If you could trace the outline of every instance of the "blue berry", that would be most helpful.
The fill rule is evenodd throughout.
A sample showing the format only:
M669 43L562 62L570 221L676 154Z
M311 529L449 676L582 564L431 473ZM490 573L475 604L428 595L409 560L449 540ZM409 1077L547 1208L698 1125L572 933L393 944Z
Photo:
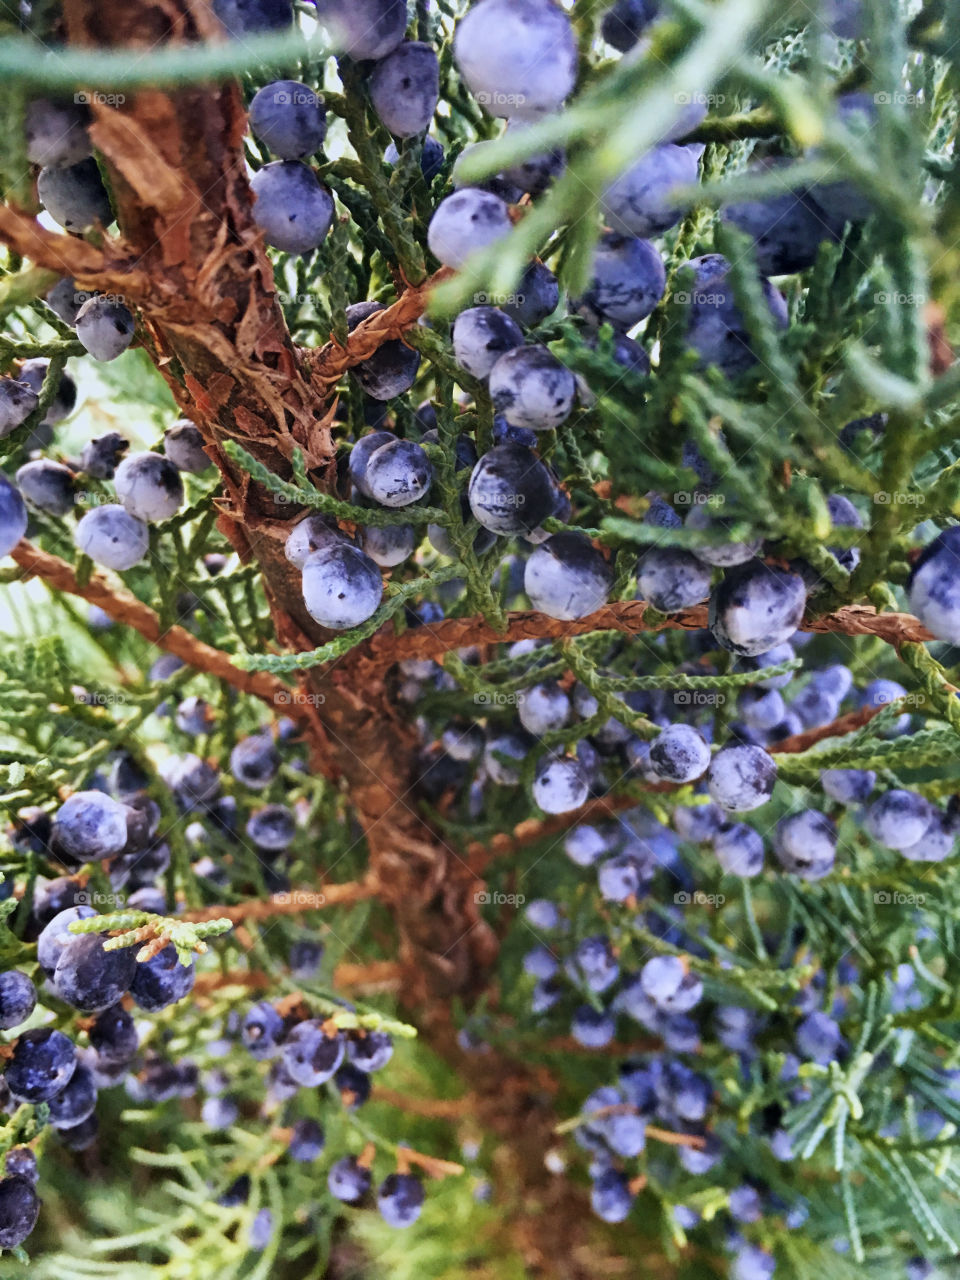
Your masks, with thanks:
M611 850L607 840L597 828L584 824L571 828L564 839L564 850L569 858L578 865L583 867L590 866Z
M900 850L916 845L924 836L933 821L935 812L931 803L918 793L902 789L891 789L879 797L868 808L865 819L865 827L877 842L889 849Z
M72 277L63 277L45 294L45 302L64 323L73 328L77 315L82 305L95 293L80 289Z
M193 422L187 419L180 419L164 432L164 454L180 471L199 475L210 469L214 464L205 451L203 435Z
M381 568L392 568L406 561L415 551L418 539L413 526L407 525L393 525L384 527L366 526L360 530L362 548L365 554Z
M731 522L711 512L705 503L693 507L686 518L685 528L707 535L711 540L710 544L700 545L694 548L693 554L707 565L726 568L746 563L756 556L763 541L759 537L746 542L736 542L722 539Z
M489 390L495 408L513 427L524 427L537 431L556 428L571 414L576 394L576 382L573 374L544 346L523 346L507 352L497 361L489 375Z
M280 80L269 83L259 90L250 103L249 120L251 131L266 148L281 160L294 161L313 155L322 147L326 132L326 121L322 100L307 85L291 80Z
M699 157L693 148L664 143L648 152L611 184L601 196L600 206L608 225L620 234L646 238L660 235L678 222L684 211L678 195L679 190L697 184Z
M83 862L98 861L119 853L126 845L128 836L126 807L99 791L79 791L70 796L60 807L54 820L53 837L55 843L71 857Z
M569 17L550 0L479 0L457 24L454 41L454 56L458 68L471 93L493 116L531 116L557 110L574 87L578 60L576 37Z
M81 469L93 478L109 480L113 478L116 469L123 455L129 447L129 441L117 432L109 432L103 436L90 440L84 445L81 456Z
M652 742L650 748L650 760L654 770L661 779L680 784L691 782L702 776L710 766L711 756L709 747L699 732L692 726L680 723L668 726Z
M0 472L0 555L5 555L14 549L26 532L27 524L27 510L19 490Z
M78 338L88 353L100 362L108 362L117 358L129 347L134 335L135 324L133 316L127 307L117 301L98 295L92 297L85 302L78 313L75 326Z
M532 790L535 802L547 814L558 814L567 813L581 807L587 800L589 793L589 782L583 767L574 756L548 755L538 762Z
M109 951L104 949L105 937L99 933L74 935L61 946L51 984L60 998L83 1012L100 1012L117 1003L129 989L136 969L135 948L127 947Z
M97 1100L97 1091L92 1073L82 1062L78 1062L69 1082L62 1091L49 1101L49 1121L56 1128L69 1128L81 1123L94 1113Z
M333 630L346 630L367 621L377 610L382 599L383 585L379 570L375 563L359 549L345 543L312 554L303 566L302 585L305 606L315 621Z
M0 383L0 438L5 437L18 427L22 425L38 406L38 393L26 382L11 378L1 378Z
M901 849L902 856L910 861L921 862L938 862L952 855L956 841L956 827L943 815L936 811L930 824L917 842Z
M195 966L192 956L187 964L183 964L175 947L169 944L150 960L137 963L134 977L130 985L130 992L138 1006L148 1012L156 1012L183 999L194 988Z
M615 1022L612 1016L602 1011L598 1011L584 1004L576 1010L571 1021L571 1035L582 1046L589 1049L600 1049L605 1047L612 1041L615 1031Z
M566 167L566 155L562 147L527 156L515 162L503 170L502 177L506 182L514 184L521 194L528 193L535 197L543 194L557 178L561 176ZM518 116L508 120L505 136L529 129L533 121Z
M731 1266L731 1280L771 1280L776 1268L775 1258L758 1246L744 1243L738 1249Z
M89 111L83 102L37 98L27 103L24 119L24 132L27 158L31 164L56 168L70 167L79 163L91 155L91 144L88 132Z
M909 599L911 609L923 624L938 638L954 644L960 643L960 526L953 526L940 533L924 550L913 566L909 582Z
M694 273L693 290L689 296L688 343L697 352L701 367L716 365L727 377L734 378L757 363L749 335L728 278L729 264L721 255L712 254L694 260L689 264ZM785 328L787 321L786 305L782 296L767 280L761 279L761 286L765 302L775 323Z
M766 651L790 638L802 620L807 593L800 576L770 566L761 561L754 561L729 571L710 597L709 626L716 640L724 648L739 655L752 656Z
M650 959L643 967L640 974L641 988L660 1010L667 1013L687 1013L698 1004L703 994L702 980L690 970L680 957L670 956L660 956Z
M553 313L559 304L560 290L557 278L551 270L539 261L533 261L525 269L516 287L516 292L500 303L501 310L523 328L533 328Z
M229 35L234 38L265 31L281 31L290 27L293 17L291 0L213 0L213 10Z
M25 1145L10 1149L5 1155L5 1168L7 1175L22 1177L35 1186L38 1179L37 1161L33 1150Z
M821 879L833 870L836 852L837 835L834 825L826 815L816 810L805 810L781 819L776 828L774 840L774 849L778 860L786 871L809 881Z
M542 737L545 733L557 731L565 726L570 716L570 700L565 691L554 682L534 686L521 694L518 706L518 717L524 728L535 737Z
M248 1245L250 1249L258 1252L266 1249L273 1236L275 1228L274 1216L271 1210L266 1207L258 1211L250 1225L248 1236Z
M359 1164L355 1156L344 1156L331 1167L328 1176L328 1186L331 1193L337 1199L347 1203L355 1204L361 1201L370 1189L371 1175L367 1168Z
M356 1068L367 1073L375 1073L387 1065L393 1055L393 1042L388 1034L377 1031L368 1031L351 1037L347 1043L347 1058Z
M328 1034L320 1020L312 1019L296 1025L289 1033L282 1047L283 1064L290 1075L300 1086L314 1088L332 1078L343 1061L344 1053L344 1039L340 1033Z
M246 834L259 849L271 852L280 852L289 847L296 834L296 822L293 812L284 804L270 804L254 812L246 823Z
M499 786L516 786L520 780L520 769L507 762L511 760L519 762L523 761L529 749L527 741L517 734L503 734L491 738L485 746L483 761L484 767L491 780Z
M20 1176L7 1176L0 1179L0 1249L15 1249L30 1235L36 1225L39 1215L40 1203L30 1179Z
M476 464L469 482L468 497L471 512L484 528L498 534L521 534L530 532L539 526L553 511L556 499L556 489L547 469L529 449L517 444L503 444L489 450Z
M230 769L233 775L240 784L254 791L263 790L275 777L280 765L279 755L269 733L261 732L239 740L230 753Z
M690 552L673 548L652 548L641 557L638 567L638 598L645 600L654 608L665 613L676 612L702 603L710 595L711 569Z
M370 497L380 505L390 508L400 508L418 501L428 493L432 483L433 473L431 464L422 446L411 441L396 439L382 445L371 454L366 467L365 480Z
M581 304L590 316L598 321L606 320L627 330L650 314L663 295L666 284L666 270L660 254L648 240L607 232L601 238L593 257L591 282Z
M796 1041L798 1050L803 1057L824 1065L835 1059L842 1044L843 1039L838 1024L823 1012L815 1011L803 1020L797 1028Z
M262 1060L274 1057L278 1054L286 1029L284 1019L268 1001L261 1001L251 1007L244 1019L241 1034L242 1043L254 1058Z
M530 555L524 572L524 588L534 608L550 617L562 620L573 620L588 616L606 605L613 583L613 575L605 559L581 533L562 532L553 535Z
M56 425L70 414L75 406L77 397L76 383L68 374L62 373L52 402L42 422L42 426ZM44 357L24 361L17 375L18 381L24 383L39 396L41 389L49 371L50 361Z
M121 572L132 568L143 560L149 548L149 530L143 521L128 513L122 506L110 504L93 508L82 517L75 531L75 540L80 551L105 568Z
M402 1228L410 1226L419 1218L425 1198L423 1186L419 1179L410 1174L395 1173L388 1176L378 1189L377 1196L378 1209L388 1225L395 1228Z
M127 1064L135 1057L138 1046L138 1036L132 1016L119 1004L99 1013L89 1032L90 1045L96 1052L97 1060L99 1065Z
M454 323L452 334L454 353L459 365L475 378L486 379L499 359L506 352L524 346L523 334L518 324L502 311L493 306L477 306L461 312Z
M48 1102L66 1087L76 1068L76 1051L73 1042L61 1032L50 1028L41 1028L24 1032L19 1038L7 1066L4 1078L10 1093L16 1101L33 1103Z
M334 203L329 191L320 184L312 170L298 161L274 161L258 170L251 181L250 187L254 197L253 216L268 245L290 254L306 254L317 248L328 235L334 216Z
M429 126L439 99L439 61L431 45L417 41L405 41L376 63L368 83L371 102L382 123L395 138L408 138L424 132Z
M752 238L757 268L763 276L789 275L813 266L822 243L837 238L826 223L820 207L801 193L785 192L767 198L728 205L724 211L723 218Z
M220 788L219 776L214 768L194 754L189 753L179 757L174 757L165 763L162 769L162 776L173 793L180 808L185 812L205 809L216 799Z
M606 938L600 935L584 938L577 946L572 964L573 973L586 984L591 991L600 994L611 987L619 975L619 967Z
M318 18L331 32L333 45L357 61L381 59L388 55L400 44L405 32L407 20L406 0L317 0L316 6Z
M601 33L604 40L619 52L626 53L636 45L641 36L660 11L658 0L616 0L604 15L601 24Z
M750 811L765 803L772 793L776 779L776 764L772 756L758 746L744 745L723 748L712 758L707 777L708 787L712 799L724 810L738 812Z
M74 507L73 473L68 467L49 459L37 459L21 466L16 473L16 482L22 496L30 506L54 516L66 516Z
M26 1021L34 1010L36 1003L36 990L32 981L27 975L17 970L11 970L0 974L0 1029L8 1030Z
M725 815L716 804L679 805L674 809L672 821L675 829L682 838L693 843L701 843L715 838L725 821Z
M759 1194L755 1188L748 1184L743 1184L729 1191L728 1200L729 1212L736 1222L747 1224L758 1221L762 1215L762 1205Z
M365 393L377 402L384 402L406 393L413 386L421 361L420 353L407 346L398 338L379 345L373 355L351 368L352 375ZM352 333L365 321L384 310L383 305L374 301L366 301L353 304L346 309L348 331ZM368 463L375 446L367 443L366 448L371 451L365 456ZM356 446L351 454L351 462L356 451ZM385 438L381 444L389 442Z
M507 205L498 195L473 187L466 187L447 197L434 212L428 228L428 245L432 254L445 266L455 269L461 268L473 253L490 246L510 233L512 228Z
M441 144L433 136L427 135L423 140L420 161L421 172L425 182L429 185L439 173L443 165L445 152ZM391 142L384 154L384 161L394 167L399 161L400 155L396 143ZM416 145L408 142L408 146Z
M305 1118L298 1121L295 1125L289 1141L289 1151L291 1158L298 1162L305 1163L311 1162L318 1158L325 1146L325 1135L322 1126L312 1119Z
M332 519L318 514L312 514L307 516L296 524L286 540L283 553L291 563L302 570L309 556L316 552L343 545L348 540ZM383 433L385 439L395 439L388 433Z
M627 1181L623 1174L614 1169L608 1169L599 1175L593 1183L591 1191L591 1206L595 1214L607 1223L619 1223L624 1221L629 1214L634 1198L628 1187Z
M105 227L114 220L107 192L103 184L97 162L89 157L67 167L46 167L41 169L37 179L37 193L40 201L53 220L66 230L78 234L98 223Z
M907 690L896 681L885 679L878 679L869 683L863 690L860 701L861 707L885 707L907 696ZM901 735L909 729L911 721L910 712L905 712L897 717L883 733L883 737L890 738Z
M820 776L821 786L827 795L839 803L850 806L865 803L876 786L877 775L873 770L839 769L823 770Z
M713 839L713 849L724 872L747 878L757 875L763 870L764 848L762 837L755 829L744 823L731 823L717 832Z

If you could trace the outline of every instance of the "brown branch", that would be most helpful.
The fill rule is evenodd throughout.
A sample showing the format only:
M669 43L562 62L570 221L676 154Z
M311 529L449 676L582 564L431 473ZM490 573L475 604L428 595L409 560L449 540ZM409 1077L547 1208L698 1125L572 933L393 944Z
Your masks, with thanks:
M397 987L405 978L405 969L394 961L376 961L365 964L342 963L334 968L332 983L335 988L370 989L385 989ZM262 970L239 970L214 971L197 974L193 992L204 994L230 987L241 987L248 989L275 990L277 985L276 975Z
M230 906L216 905L182 913L177 918L186 922L200 923L225 918L236 924L324 909L333 906L348 905L375 897L379 888L373 878L360 881L323 885L315 889L301 889L275 895L265 900L253 900Z
M506 632L500 633L479 617L447 619L430 626L408 630L398 637L390 628L383 629L347 656L346 663L359 670L382 670L404 659L438 659L451 650L477 645L514 642L526 639L566 639L605 630L634 634L672 629L701 630L708 626L708 609L702 605L665 617L657 613L653 622L647 622L648 603L637 600L613 603L587 617L570 622L556 620L534 611L508 613ZM936 639L913 615L895 612L879 614L871 605L849 605L831 614L805 619L800 629L811 632L877 636L898 649L905 642L926 642Z
M11 552L11 556L24 571L26 577L39 577L55 590L79 597L101 608L116 622L129 626L159 648L176 656L188 665L205 672L243 692L259 698L294 719L306 720L308 712L293 699L290 689L276 677L264 672L247 672L234 665L228 655L199 640L183 628L174 625L164 630L156 613L125 590L112 587L102 576L93 573L85 586L79 583L74 569L65 561L23 539Z

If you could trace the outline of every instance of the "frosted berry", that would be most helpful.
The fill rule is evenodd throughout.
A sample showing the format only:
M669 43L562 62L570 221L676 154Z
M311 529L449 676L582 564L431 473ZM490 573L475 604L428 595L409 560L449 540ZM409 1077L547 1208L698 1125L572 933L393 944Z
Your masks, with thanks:
M695 259L688 265L693 268L693 289L689 296L687 337L689 345L697 352L701 367L716 365L727 377L734 378L757 363L746 326L735 300L733 287L728 278L729 264L721 255L713 254ZM782 327L787 325L787 308L782 295L763 278L760 283L766 304L775 323Z
M47 1102L58 1094L68 1084L76 1066L76 1051L73 1042L60 1031L46 1027L27 1031L20 1035L6 1069L4 1079L14 1099L20 1102L40 1103Z
M84 445L81 456L81 470L93 478L111 480L121 459L129 447L129 441L117 432L110 432L103 436L90 440Z
M781 819L775 830L774 848L778 861L785 870L809 881L820 879L833 871L835 859L837 835L834 825L826 815L816 810L805 810Z
M573 620L588 616L607 604L613 583L612 573L606 561L583 534L564 532L554 535L535 549L527 561L524 576L524 588L534 608L550 617L563 620Z
M822 788L829 797L845 805L858 805L866 802L875 787L877 775L873 770L831 769L822 771L820 778Z
M64 372L60 374L60 379L52 401L40 425L55 425L67 417L74 409L77 397L77 388L72 378ZM25 383L39 396L45 379L49 371L50 361L42 357L25 361L17 374L18 381Z
M371 102L382 123L395 138L408 138L423 132L429 127L439 99L439 61L431 45L417 41L405 41L377 62L371 74L368 86Z
M759 874L763 870L764 856L764 847L762 837L754 828L744 823L731 823L720 829L713 838L713 848L721 867L725 873L748 878Z
M113 220L108 194L103 184L96 161L90 157L67 167L44 167L37 177L37 193L40 201L53 220L66 230L79 234L97 223L107 227Z
M21 1176L8 1176L0 1179L0 1248L13 1249L21 1245L33 1230L39 1217L40 1201L30 1180Z
M663 295L666 283L666 271L662 258L650 241L608 231L601 238L593 257L591 282L580 306L596 321L608 320L616 326L631 327L649 315Z
M740 655L750 656L766 651L788 639L796 630L802 620L806 598L803 580L797 575L772 567L761 561L753 561L729 571L710 597L709 624L715 638L722 647Z
M376 60L387 56L403 39L407 22L406 0L318 0L316 5L318 18L331 32L334 47L342 50L356 60Z
M130 992L138 1007L150 1013L156 1012L183 999L194 988L195 964L192 956L186 964L181 963L179 954L173 945L168 945L149 960L137 962L134 976L130 985Z
M527 265L516 287L516 292L500 302L500 309L523 328L535 327L555 311L560 301L560 288L556 277L550 269L538 260Z
M378 567L363 551L344 543L311 554L303 566L302 585L305 607L316 622L333 630L345 630L367 621L378 609L382 598L383 584Z
M97 1090L92 1072L84 1063L79 1061L69 1082L63 1090L48 1103L50 1123L56 1128L69 1128L86 1120L95 1110L97 1098Z
M556 683L536 685L525 691L521 696L518 707L518 717L524 728L535 737L541 737L546 733L553 732L564 727L570 717L570 701L566 692Z
M512 228L506 203L497 195L472 187L467 187L450 195L439 205L430 222L428 230L428 243L431 253L445 266L455 269L460 269L472 254L493 244L508 234Z
M246 35L270 31L282 31L290 27L293 19L292 0L213 0L213 10L229 36L238 39Z
M865 824L867 831L884 847L896 850L905 849L918 843L924 836L934 817L934 808L921 794L903 789L891 789L874 801L867 810Z
M135 948L126 947L109 951L104 949L105 937L98 933L72 935L61 947L52 980L53 986L58 996L67 1003L86 1013L100 1012L117 1003L129 989L136 969Z
M479 0L457 24L454 41L454 56L458 69L471 92L493 116L531 115L557 110L574 87L578 61L576 37L568 15L550 0Z
M85 302L79 311L76 322L77 336L88 353L100 362L107 362L117 358L129 347L134 335L135 321L128 308L121 303L98 294Z
M489 375L489 390L496 410L503 415L512 426L529 428L538 431L556 428L570 416L576 396L576 381L572 372L543 346L522 346L506 353L497 361Z
M257 226L263 232L266 243L279 250L293 254L306 254L318 247L328 235L334 216L334 201L328 190L320 184L312 170L300 162L275 161L258 170L249 184L254 197L253 216Z
M707 599L710 593L711 571L700 559L687 551L671 548L654 548L643 554L638 567L638 598L644 599L654 608L665 613L675 612L697 605Z
M355 1204L362 1200L369 1190L371 1183L371 1175L368 1168L360 1165L355 1156L346 1156L337 1161L331 1168L328 1175L328 1186L332 1195L343 1202Z
M5 437L24 423L31 413L37 408L38 394L28 383L12 378L2 378L0 382L0 438Z
M27 527L27 510L20 491L0 472L0 556L9 554L25 535Z
M545 757L538 765L533 785L533 799L545 813L554 814L568 813L582 806L587 800L589 793L588 778L581 764L575 757L567 756Z
M600 204L607 224L619 234L646 238L660 235L678 222L685 210L678 193L680 189L692 187L697 181L699 160L696 151L691 148L665 143L648 152L609 186L602 196Z
M37 459L19 468L16 474L16 480L21 494L30 506L52 515L63 516L69 513L74 505L73 474L68 467L49 459Z
M710 765L710 749L699 732L690 725L676 724L667 727L651 742L650 753L651 763L658 776L668 781L680 784L691 782L702 776Z
M281 160L294 161L313 155L323 146L326 130L326 121L322 101L315 92L306 85L292 80L280 80L269 83L259 90L250 103L249 120L251 131L267 149Z
M659 10L658 0L616 0L604 15L601 24L601 33L604 40L619 52L625 53L634 47L645 30L658 14Z
M352 374L365 393L377 401L386 401L405 393L413 386L420 364L420 353L407 346L399 338L380 344L374 354L353 367ZM353 332L361 323L384 309L378 302L367 301L354 304L347 308L346 314L349 332Z
M115 485L118 498L129 515L148 523L165 520L176 514L184 500L184 489L180 473L174 464L164 455L148 452L132 454L121 462L115 474Z
M524 346L523 334L518 324L501 310L490 306L477 306L461 312L454 323L452 334L454 353L459 365L475 378L486 379L500 357L510 350Z
M503 444L485 453L475 466L469 482L468 497L471 512L484 528L498 534L522 534L530 532L553 512L556 500L556 489L547 469L530 449L518 444Z
M54 820L53 839L57 846L70 856L84 862L99 861L120 852L126 844L128 836L126 807L98 790L77 791L61 805Z
M500 786L513 786L520 782L520 769L512 765L510 761L522 762L529 749L529 745L525 739L516 734L504 734L490 739L485 747L483 760L486 771L492 781Z
M423 1186L418 1178L410 1174L395 1173L388 1176L377 1191L377 1203L381 1214L388 1225L397 1228L407 1227L416 1222L420 1215L425 1197Z
M433 468L423 448L413 441L395 439L375 450L367 464L365 478L367 490L374 501L387 508L401 508L418 501L428 493L433 480Z
M760 747L752 745L738 745L723 748L712 757L707 777L708 789L713 800L725 811L743 812L755 809L766 802L772 793L776 779L776 765L773 757Z
M909 583L909 598L911 610L937 638L955 644L960 643L960 526L952 526L939 534L924 550L913 566Z
M294 526L285 543L284 552L287 559L298 568L302 569L309 557L316 552L343 545L347 541L346 537L339 529L335 521L320 514L312 514L307 516ZM386 438L393 439L388 433L383 433Z
M281 1050L285 1068L293 1079L302 1086L314 1088L332 1078L342 1062L344 1054L344 1040L341 1034L328 1035L320 1021L311 1019L297 1024L288 1035Z
M0 975L0 1029L8 1030L25 1022L32 1012L36 1003L36 990L30 978L18 970L10 970Z
M84 103L42 98L32 100L27 104L24 121L27 160L32 164L57 168L73 166L91 155L91 144L88 132L89 112Z
M364 552L381 568L392 568L406 561L416 549L418 538L412 525L392 525L382 527L366 526L361 529L361 545Z
M214 464L204 449L204 440L202 434L193 422L187 419L180 419L164 432L164 453L179 471L199 475L210 469Z

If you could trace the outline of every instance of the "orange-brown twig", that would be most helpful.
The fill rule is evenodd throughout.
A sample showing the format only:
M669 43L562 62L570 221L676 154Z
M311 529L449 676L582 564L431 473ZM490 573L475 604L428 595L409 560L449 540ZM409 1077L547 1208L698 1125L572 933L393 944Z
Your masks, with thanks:
M326 885L313 889L292 890L264 900L255 900L231 906L213 906L185 912L177 920L198 923L219 919L229 919L235 924L243 922L260 921L278 916L293 915L340 905L349 905L376 896L378 888L375 880L369 877L364 880Z

